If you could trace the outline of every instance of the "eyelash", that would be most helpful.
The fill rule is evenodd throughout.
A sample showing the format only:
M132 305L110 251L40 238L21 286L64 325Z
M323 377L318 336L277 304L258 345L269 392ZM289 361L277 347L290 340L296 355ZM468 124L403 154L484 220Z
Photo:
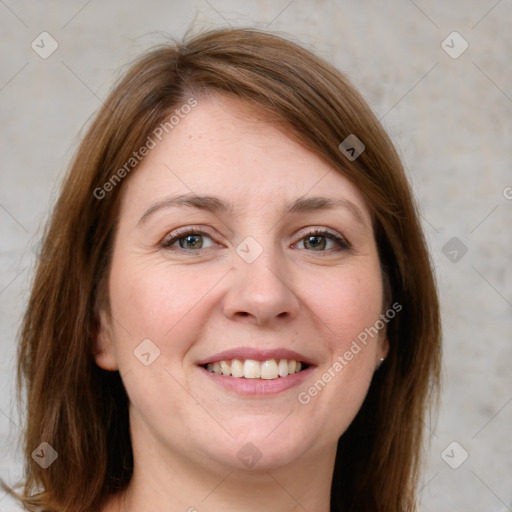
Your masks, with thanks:
M213 240L213 237L208 233L200 229L196 229L192 228L187 228L172 234L161 242L160 246L165 249L171 250L176 249L188 252L200 252L209 248L199 249L186 249L178 247L174 248L171 246L177 241L190 235L198 235L205 236L205 235ZM335 242L339 246L336 250L350 250L351 246L349 242L335 232L325 228L314 228L313 230L305 234L299 241L300 242L304 240L308 237L317 236L322 236ZM310 252L329 252L333 249L329 250L317 251L307 251Z

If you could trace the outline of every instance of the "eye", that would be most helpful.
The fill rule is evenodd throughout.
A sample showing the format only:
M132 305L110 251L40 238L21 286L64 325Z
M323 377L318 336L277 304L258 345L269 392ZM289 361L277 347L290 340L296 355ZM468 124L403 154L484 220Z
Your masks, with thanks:
M350 249L350 245L347 241L337 234L326 229L316 229L309 233L298 242L303 244L303 248L317 252L325 252L329 249L340 250L346 250Z
M161 247L169 250L177 250L181 249L191 252L198 251L212 247L216 245L211 236L201 230L192 228L188 228L183 230L171 233L160 244ZM326 252L342 250L347 250L351 248L350 244L342 237L335 232L329 230L324 228L319 228L310 232L299 241L300 248L315 252Z
M162 248L171 249L179 249L179 248L190 251L195 251L211 247L214 245L213 241L209 235L201 231L188 229L189 230L172 233L160 243Z

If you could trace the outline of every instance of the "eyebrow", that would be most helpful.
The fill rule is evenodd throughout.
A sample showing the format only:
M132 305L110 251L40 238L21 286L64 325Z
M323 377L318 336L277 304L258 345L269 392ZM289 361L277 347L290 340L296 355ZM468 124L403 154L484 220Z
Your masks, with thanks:
M169 197L155 203L146 210L137 223L138 226L144 222L154 213L162 209L173 207L187 207L218 213L235 214L240 210L233 205L216 196L188 194ZM302 213L308 213L323 210L330 210L338 208L344 208L351 212L356 219L362 224L366 226L366 223L360 209L350 201L343 199L318 196L306 197L300 197L286 206L283 215Z

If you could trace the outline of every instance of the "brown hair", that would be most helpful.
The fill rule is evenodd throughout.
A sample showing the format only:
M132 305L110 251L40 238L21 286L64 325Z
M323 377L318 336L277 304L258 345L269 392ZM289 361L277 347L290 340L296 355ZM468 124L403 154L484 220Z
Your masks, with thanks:
M101 370L95 363L91 351L96 334L98 302L108 303L103 285L107 278L123 180L100 200L95 192L106 184L165 118L194 93L199 99L203 91L216 91L238 98L277 123L302 144L353 182L366 198L373 214L375 236L390 302L398 302L403 309L388 326L389 355L375 375L365 401L350 427L339 439L331 496L332 511L413 511L420 466L424 415L438 389L440 365L440 331L438 302L430 260L410 190L399 157L381 125L354 87L336 69L296 44L266 32L249 29L215 30L188 40L155 48L135 62L111 93L85 135L66 178L46 232L30 298L22 326L19 353L19 389L26 392L27 401L24 446L26 474L20 499L29 510L86 512L99 510L112 494L129 486L133 465L128 418L128 401L119 373ZM43 470L30 455L43 440L59 453L58 461ZM353 133L365 144L365 151L352 162L339 150L339 143Z

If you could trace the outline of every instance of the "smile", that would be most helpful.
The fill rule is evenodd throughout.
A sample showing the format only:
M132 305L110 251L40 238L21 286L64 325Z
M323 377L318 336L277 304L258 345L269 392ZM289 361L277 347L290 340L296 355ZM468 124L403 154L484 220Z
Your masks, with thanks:
M216 374L236 378L255 379L272 380L286 377L300 372L307 368L307 364L291 359L269 359L264 361L260 361L253 359L233 359L231 360L223 360L201 365L208 371Z

